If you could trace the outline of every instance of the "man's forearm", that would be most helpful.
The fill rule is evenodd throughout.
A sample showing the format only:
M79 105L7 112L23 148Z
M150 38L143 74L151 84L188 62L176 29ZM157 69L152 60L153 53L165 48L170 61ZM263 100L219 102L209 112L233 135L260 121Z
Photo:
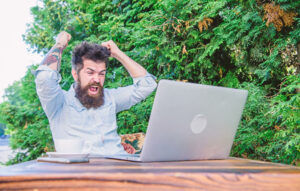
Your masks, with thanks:
M115 57L118 61L122 63L122 64L130 74L132 78L136 78L145 76L147 72L144 67L137 63L125 54L124 52L120 51L115 55Z
M57 42L47 54L43 61L42 60L41 65L46 65L52 69L55 70L59 71L60 70L61 60L63 50L63 46L58 43Z
M58 71L60 70L61 60L63 50L65 49L68 44L69 40L71 39L71 35L64 31L61 31L56 38L56 43L52 48L47 54L43 61L42 61L41 65L46 65L52 69Z

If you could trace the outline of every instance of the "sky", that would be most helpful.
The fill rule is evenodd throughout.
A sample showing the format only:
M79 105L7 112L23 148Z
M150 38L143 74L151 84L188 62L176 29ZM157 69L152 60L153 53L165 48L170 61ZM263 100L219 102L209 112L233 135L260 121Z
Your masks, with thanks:
M42 59L41 55L34 54L28 50L29 46L23 41L22 36L26 31L26 23L32 23L33 18L30 13L30 8L37 5L37 0L9 0L5 1L0 1L0 21L1 25L0 36L0 77L0 104L3 100L4 90L15 81L20 80L25 74L28 66L34 64L40 63Z

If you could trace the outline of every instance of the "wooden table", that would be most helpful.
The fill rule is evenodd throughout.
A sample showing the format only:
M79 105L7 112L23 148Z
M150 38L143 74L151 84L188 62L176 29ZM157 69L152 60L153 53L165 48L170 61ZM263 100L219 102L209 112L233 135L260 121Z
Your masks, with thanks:
M67 164L51 163L31 161L7 167L0 168L0 190L33 190L35 191L46 190L140 190L144 191L149 190L214 190L218 191L223 190L236 190L240 191L255 190L272 190L289 191L294 190L300 191L300 168L286 165L263 162L243 159L232 158L225 160L210 160L194 161L141 163L99 158L97 159L91 159L89 163Z

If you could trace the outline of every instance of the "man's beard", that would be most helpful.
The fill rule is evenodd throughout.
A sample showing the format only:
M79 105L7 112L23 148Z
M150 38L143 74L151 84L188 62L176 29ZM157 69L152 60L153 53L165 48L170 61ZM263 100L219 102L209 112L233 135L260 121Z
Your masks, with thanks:
M75 93L76 93L75 97L78 98L82 105L88 109L92 108L96 108L95 109L99 107L104 104L104 99L103 88L100 83L96 83L96 82L88 84L87 86L83 87L81 87L81 85L80 78L77 84L76 83ZM90 96L88 93L88 91L91 86L98 86L98 92L96 95Z

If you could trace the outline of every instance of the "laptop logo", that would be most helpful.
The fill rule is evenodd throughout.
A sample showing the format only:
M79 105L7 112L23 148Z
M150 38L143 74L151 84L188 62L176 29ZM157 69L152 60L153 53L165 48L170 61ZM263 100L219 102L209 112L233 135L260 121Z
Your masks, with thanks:
M206 128L207 124L207 119L204 114L200 114L196 115L193 119L190 124L190 127L193 133L195 134L199 134Z

